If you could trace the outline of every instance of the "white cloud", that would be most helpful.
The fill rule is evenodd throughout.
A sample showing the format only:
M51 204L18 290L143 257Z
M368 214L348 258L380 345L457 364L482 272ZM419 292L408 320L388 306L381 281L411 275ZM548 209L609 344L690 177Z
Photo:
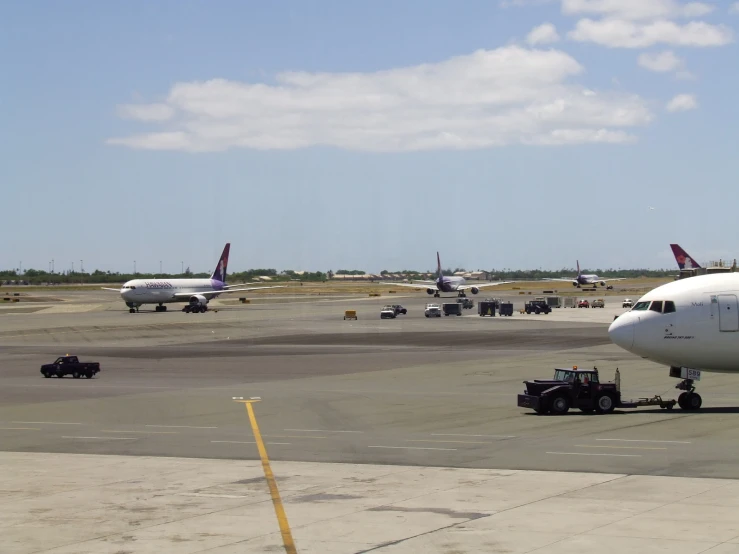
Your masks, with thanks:
M556 42L560 40L559 36L554 25L550 23L545 23L536 27L530 31L526 38L527 43L531 45L548 44Z
M596 21L586 18L577 22L575 29L568 34L569 38L581 42L591 42L609 47L620 48L643 48L659 44L668 44L680 46L687 46L704 47L725 45L733 41L733 33L730 28L723 25L714 25L703 22L694 21L681 25L671 21L659 20L643 24L617 19L607 19Z
M633 128L649 123L653 117L642 98L627 93L594 91L570 82L584 68L568 54L555 50L535 50L512 46L482 51L438 62L369 73L323 73L289 72L276 75L276 85L245 83L221 79L173 84L165 103L176 115L156 130L135 136L112 138L109 143L144 149L214 151L232 148L271 149L292 149L320 145L363 151L399 151L482 148L510 144L537 144L614 143L631 141ZM146 111L139 111L139 120L148 121ZM123 113L134 114L129 106L122 106Z
M574 15L590 14L609 18L630 20L659 19L682 17L700 17L713 11L714 7L708 4L700 2L681 3L675 0L562 0L562 10L565 14Z
M669 101L666 106L666 110L670 112L676 112L692 110L698 107L697 101L695 96L691 94L679 94Z
M119 106L117 110L120 117L127 119L135 119L143 121L166 121L173 117L175 112L172 107L165 104L128 104L130 105Z
M639 55L637 59L639 66L654 72L669 72L676 71L684 67L684 61L672 51L668 50L667 51L651 53L643 53Z
M732 14L739 14L739 2L734 2L729 8L729 13Z

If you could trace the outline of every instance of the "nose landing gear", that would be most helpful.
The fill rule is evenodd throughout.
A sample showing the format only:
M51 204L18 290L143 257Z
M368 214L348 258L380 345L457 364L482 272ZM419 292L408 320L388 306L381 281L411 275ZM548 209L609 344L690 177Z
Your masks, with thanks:
M695 390L692 379L685 379L675 386L677 389L687 391L680 394L678 398L678 405L684 410L690 410L692 411L700 409L702 402L702 398Z

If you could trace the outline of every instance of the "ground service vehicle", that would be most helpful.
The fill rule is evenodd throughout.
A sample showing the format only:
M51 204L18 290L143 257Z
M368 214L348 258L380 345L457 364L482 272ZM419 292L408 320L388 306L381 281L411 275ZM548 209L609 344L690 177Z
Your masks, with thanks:
M499 315L502 316L512 316L513 314L513 304L510 302L502 302L498 304L499 311Z
M582 370L573 365L572 369L555 369L554 379L525 381L526 391L518 396L517 406L532 409L541 415L549 413L560 415L567 413L570 408L577 408L586 413L595 412L603 414L611 413L616 408L631 408L657 405L665 409L671 410L677 402L673 400L664 400L659 396L644 398L635 401L623 402L620 390L620 375L617 369L615 382L601 382L597 368Z
M356 310L346 310L344 316L344 320L351 319L356 320L358 319Z
M458 303L445 303L442 305L442 309L445 316L452 315L462 316L462 305Z
M526 303L524 308L526 313L529 314L534 313L538 315L542 313L547 314L551 312L551 307L547 303L545 299L535 299L531 301Z
M478 303L478 313L481 317L488 316L494 317L496 312L497 302L490 300L483 300Z
M561 308L563 305L563 300L561 296L548 296L546 297L539 297L535 298L536 300L540 299L544 299L551 308Z
M397 313L393 305L388 305L383 307L380 314L382 320L383 319L392 318L392 319L396 318Z
M427 304L425 311L425 317L441 317L441 307L437 304Z
M465 298L458 298L457 302L462 305L463 309L472 309L474 306L474 301L468 298L464 297Z
M604 300L602 299L597 299L593 301L591 305L591 308L604 308L605 304Z
M630 299L624 299L624 300L622 303L622 308L632 308L633 306L633 301Z
M578 304L576 297L566 297L564 300L564 307L567 308L573 308L577 307L577 302Z
M401 314L406 315L407 313L407 309L400 305L394 305L392 306L395 310L396 315L400 315Z
M70 374L75 378L79 378L83 376L90 379L100 371L100 364L97 362L80 362L77 356L63 356L58 358L51 364L45 364L41 366L41 372L44 377L49 378L53 376L60 378Z
M581 299L578 304L578 308L590 308L590 305L588 300L586 299Z

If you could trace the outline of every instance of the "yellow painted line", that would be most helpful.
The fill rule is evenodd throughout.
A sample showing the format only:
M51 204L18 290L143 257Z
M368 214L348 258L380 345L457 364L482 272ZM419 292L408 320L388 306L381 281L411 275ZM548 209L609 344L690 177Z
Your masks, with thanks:
M297 554L296 548L281 498L279 492L276 481L272 472L267 453L258 425L252 403L255 401L243 401L245 405L261 460L264 474L269 488L272 501L282 537L285 550L287 554Z
M109 430L101 429L100 432L114 433L137 434L178 434L177 432L169 431L142 431L120 430Z
M18 427L0 427L0 430L30 430L39 431L42 429L38 428Z
M441 443L450 443L473 444L492 444L492 443L480 441L471 441L449 440L428 440L416 439L414 440L408 439L407 442L418 442Z
M630 449L651 450L668 450L664 447L648 447L626 446L618 446L596 445L573 445L577 447L588 448L597 448L620 449Z

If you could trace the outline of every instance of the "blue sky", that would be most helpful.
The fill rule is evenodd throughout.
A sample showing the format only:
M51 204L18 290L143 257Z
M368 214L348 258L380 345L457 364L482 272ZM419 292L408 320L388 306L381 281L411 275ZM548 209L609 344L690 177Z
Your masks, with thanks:
M181 260L195 270L211 270L226 240L232 243L230 270L263 267L310 270L432 268L437 249L444 265L470 268L572 268L578 258L585 267L674 267L668 244L677 241L697 259L737 256L734 207L738 202L738 53L739 7L730 2L687 3L674 0L573 0L313 2L283 0L268 2L14 2L0 7L0 140L5 239L0 268L28 267L66 269L83 258L86 269L138 271L179 271Z

